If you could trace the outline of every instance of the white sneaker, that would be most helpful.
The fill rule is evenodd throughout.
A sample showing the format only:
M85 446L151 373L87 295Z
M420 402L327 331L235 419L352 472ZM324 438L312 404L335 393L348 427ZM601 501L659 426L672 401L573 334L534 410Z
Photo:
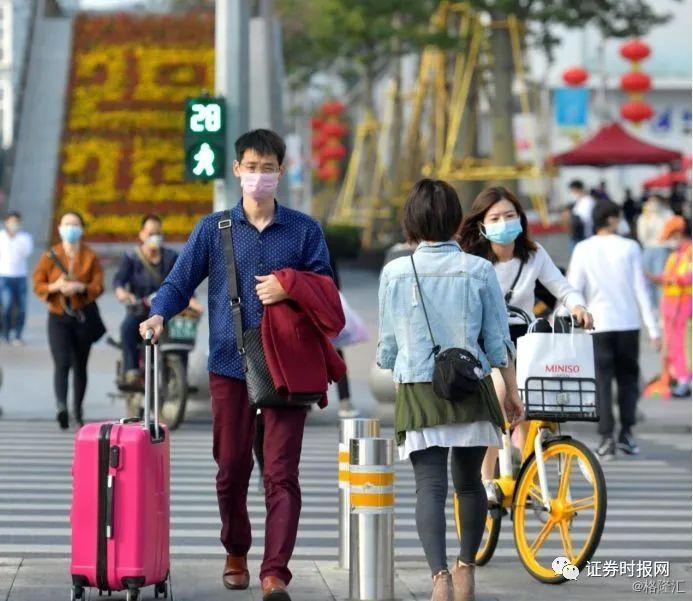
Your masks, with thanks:
M351 402L346 401L342 401L339 408L338 412L338 416L340 419L360 417L360 411L354 408Z
M497 486L493 480L484 480L483 484L486 491L488 502L489 505L498 505L499 503Z

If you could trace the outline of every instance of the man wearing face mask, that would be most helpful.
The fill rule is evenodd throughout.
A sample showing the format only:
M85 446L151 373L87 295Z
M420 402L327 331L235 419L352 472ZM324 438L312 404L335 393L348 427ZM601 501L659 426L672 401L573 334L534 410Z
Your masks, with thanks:
M221 576L227 589L247 589L250 579L246 558L251 544L251 528L247 507L247 491L252 470L252 450L255 426L255 411L250 409L242 357L238 351L230 300L229 282L220 227L231 227L235 256L243 330L260 327L265 307L290 298L274 272L286 269L331 276L329 255L320 224L314 219L275 201L276 188L284 172L285 143L276 133L261 128L242 135L235 143L234 175L241 180L242 199L228 211L221 211L202 218L195 227L178 260L153 301L150 316L139 328L143 336L150 328L158 338L165 322L184 308L197 286L207 277L210 332L209 368L213 423L213 455L218 466L217 490L222 526L220 538L228 556ZM264 479L267 511L265 534L265 553L260 572L264 601L291 601L286 588L292 576L288 566L295 544L301 504L298 470L306 410L298 408L262 408L265 433L264 456Z
M158 215L150 214L142 218L138 244L132 251L125 254L115 275L113 281L116 297L127 307L127 314L121 325L121 338L123 354L123 367L126 384L134 384L140 379L139 364L139 349L141 345L141 339L139 335L139 325L147 316L149 309L149 297L155 293L176 262L178 253L172 249L163 246L162 221ZM202 307L192 298L190 307L201 312Z
M31 235L21 230L21 215L17 212L10 212L5 219L5 229L0 231L0 333L7 342L17 346L22 345L22 333L24 325L26 310L27 276L28 271L27 262L33 251L33 240Z

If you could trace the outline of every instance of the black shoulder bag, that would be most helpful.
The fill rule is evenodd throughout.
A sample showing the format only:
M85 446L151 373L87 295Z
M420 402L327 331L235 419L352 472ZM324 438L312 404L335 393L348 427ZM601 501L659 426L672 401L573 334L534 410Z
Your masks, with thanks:
M82 309L77 310L73 310L65 298L61 296L61 304L65 314L75 319L86 330L89 340L92 344L97 342L106 332L106 328L99 311L98 306L94 300ZM71 279L69 272L59 258L52 248L48 253L49 257L67 278Z
M238 287L232 231L232 219L229 211L229 218L218 222L218 227L221 233L223 250L226 264L230 296L230 306L232 314L237 348L244 362L247 389L250 404L253 408L274 407L305 407L320 402L325 392L281 395L276 389L267 364L263 347L260 328L249 328L244 330L242 325L241 302Z
M433 346L432 351L434 355L434 367L432 383L435 394L440 397L452 401L462 401L465 395L478 391L480 387L480 378L482 367L480 361L465 349L455 347L447 349L441 352L440 347L435 341L426 309L422 291L415 265L413 256L410 256L418 290L427 325Z
M524 268L524 261L521 260L519 269L508 291L505 295L504 298L506 305L510 305L510 301L511 301L514 290L520 278Z

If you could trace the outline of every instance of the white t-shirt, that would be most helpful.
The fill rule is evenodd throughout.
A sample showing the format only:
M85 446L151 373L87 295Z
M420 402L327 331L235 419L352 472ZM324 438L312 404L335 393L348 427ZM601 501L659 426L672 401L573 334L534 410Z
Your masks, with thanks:
M650 204L646 204L644 211L637 220L637 233L638 239L644 247L660 248L666 246L658 239L666 221L675 214L669 209Z
M509 304L524 310L531 318L535 301L534 291L537 280L543 284L559 301L570 310L579 305L585 306L585 300L580 292L574 288L553 262L551 258L543 247L537 243L537 250L531 253L528 261L524 266L520 278L516 284ZM494 266L497 277L504 295L508 292L520 269L520 258L515 258L504 262L497 262ZM524 323L521 319L513 317L510 323Z
M586 194L577 200L572 209L572 213L580 218L583 224L584 228L583 236L588 239L593 233L593 226L592 213L596 203L595 199L590 194Z
M27 269L27 261L33 251L33 241L31 235L25 232L20 231L11 238L5 229L0 232L0 277L26 277L28 272Z
M639 330L641 325L640 313L651 338L659 338L659 330L646 285L642 264L640 246L634 241L611 233L611 235L596 235L577 244L572 256L568 274L569 281L585 295L590 311L594 318L595 332Z

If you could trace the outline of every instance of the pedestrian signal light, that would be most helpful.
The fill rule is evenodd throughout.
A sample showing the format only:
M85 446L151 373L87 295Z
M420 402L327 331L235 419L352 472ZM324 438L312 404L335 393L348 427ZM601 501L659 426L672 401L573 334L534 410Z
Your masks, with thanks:
M225 178L226 137L226 120L225 99L221 97L202 96L188 99L185 105L185 130L184 137L185 159L185 171L186 179L193 180L205 180Z

